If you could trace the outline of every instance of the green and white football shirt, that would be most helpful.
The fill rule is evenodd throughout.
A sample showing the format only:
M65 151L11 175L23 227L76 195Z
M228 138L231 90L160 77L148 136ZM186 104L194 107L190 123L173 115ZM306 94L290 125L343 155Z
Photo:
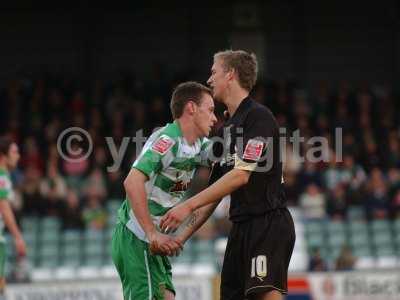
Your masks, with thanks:
M2 169L0 169L0 201L11 201L14 197L14 192L12 188L12 184L11 179L9 174L6 170ZM4 222L2 217L0 214L0 243L4 243L5 241L3 234L4 226Z
M135 161L132 167L139 170L150 178L145 185L147 195L149 211L154 224L158 227L161 217L170 209L176 205L181 201L197 167L200 166L208 166L207 158L210 142L207 138L198 139L194 144L189 145L183 137L179 124L176 122L170 123L153 133L145 144L141 153ZM140 239L148 242L144 232L130 207L129 199L126 198L118 212L118 220L122 223Z

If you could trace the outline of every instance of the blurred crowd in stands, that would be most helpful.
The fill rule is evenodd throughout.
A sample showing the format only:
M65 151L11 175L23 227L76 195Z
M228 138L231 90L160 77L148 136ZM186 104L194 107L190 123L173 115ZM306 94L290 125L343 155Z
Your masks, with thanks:
M95 228L100 230L106 226L108 216L104 205L111 199L123 199L125 195L122 183L135 157L135 143L129 143L121 166L118 171L110 172L106 168L114 164L110 149L105 137L112 137L118 150L124 137L134 137L137 130L143 129L144 136L149 136L153 129L171 121L169 102L171 91L178 80L169 80L160 75L147 82L142 82L126 73L117 80L108 82L98 80L86 85L64 77L47 75L34 79L21 77L5 83L0 89L0 133L12 136L18 143L22 152L22 158L18 169L12 173L18 197L13 205L19 217L27 215L50 216L60 217L65 229ZM293 153L293 148L289 143L286 150L285 171L285 180L288 205L302 208L307 219L346 219L349 206L358 206L364 209L366 218L400 218L400 137L399 98L389 85L352 84L345 82L334 85L327 82L321 82L310 88L303 88L292 81L259 81L253 93L256 100L268 106L275 115L280 126L285 128L288 136L298 129L305 142L301 143L299 153ZM61 131L72 126L81 127L89 132L93 140L93 154L78 162L69 162L62 159L57 149L57 138ZM223 203L214 216L199 233L200 237L209 238L226 235L229 226L224 219L229 205ZM307 140L314 136L324 136L329 142L329 150L319 154L326 160L315 163L301 159L310 148ZM335 142L335 128L342 128L342 144L337 148ZM223 108L218 108L218 116L222 115ZM336 153L336 149L343 149L342 153Z

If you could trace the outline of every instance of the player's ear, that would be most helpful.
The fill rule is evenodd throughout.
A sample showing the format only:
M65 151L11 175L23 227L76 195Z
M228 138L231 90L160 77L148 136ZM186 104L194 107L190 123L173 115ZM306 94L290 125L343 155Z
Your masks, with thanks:
M234 68L231 68L226 74L228 80L232 80L235 76L236 71L235 70Z
M195 103L192 101L188 101L188 102L185 109L186 109L189 114L192 115L196 112L196 110Z

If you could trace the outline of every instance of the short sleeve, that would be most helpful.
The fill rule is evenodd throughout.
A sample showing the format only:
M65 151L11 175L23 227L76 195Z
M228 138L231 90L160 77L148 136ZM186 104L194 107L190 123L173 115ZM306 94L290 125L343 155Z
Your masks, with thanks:
M276 135L277 126L275 121L270 113L263 109L253 109L247 117L243 127L243 142L240 144L236 144L237 148L235 159L235 168L251 171L255 170L259 164L264 162L268 159L271 159L270 154L273 154L273 149L274 135Z
M0 200L7 200L9 197L10 192L8 186L8 181L7 177L3 176L0 176Z
M159 172L164 168L166 168L172 161L174 156L173 151L176 141L172 138L165 134L161 134L160 136L153 140L148 141L145 145L140 155L133 164L132 168L136 168L147 176L150 177Z

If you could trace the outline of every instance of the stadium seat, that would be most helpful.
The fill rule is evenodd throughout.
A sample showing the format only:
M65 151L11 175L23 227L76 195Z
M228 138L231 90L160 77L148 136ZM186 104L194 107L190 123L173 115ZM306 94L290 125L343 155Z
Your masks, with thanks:
M367 232L361 231L360 232L356 232L350 235L349 240L349 244L353 247L359 247L368 246L369 248L370 242L370 236Z
M320 250L322 258L329 263L333 263L336 260L340 253L342 248L342 245L338 245L340 246L336 246L322 247Z
M215 259L214 246L212 241L206 240L198 240L194 242L194 258L195 262L202 263L206 263L210 262L214 263Z
M364 220L366 219L365 210L363 207L359 206L350 206L347 211L347 217L349 220L358 221Z
M24 233L27 232L32 232L36 233L39 227L39 219L36 217L25 217L21 219L21 229Z
M368 234L368 226L366 222L360 221L350 221L348 224L348 230L351 235L354 236L359 234L362 233Z
M81 236L81 232L77 230L68 230L63 232L62 237L64 245L73 244L80 244L82 240Z
M23 233L23 237L25 241L27 246L29 249L36 248L37 244L37 238L36 233L30 231L26 231L24 232Z
M80 266L82 261L79 255L75 255L73 256L64 256L61 262L61 263L63 266L76 267Z
M89 255L91 256L86 256L84 260L84 264L85 266L89 266L100 267L104 265L104 260L102 256L103 255Z
M114 214L108 214L107 219L107 227L110 228L114 228L115 224L117 223L117 219L118 219L117 213L112 213Z
M61 227L61 223L59 219L54 217L46 217L42 219L41 220L41 226L40 224L41 230L42 232L55 231L59 231Z
M373 243L376 247L380 245L392 245L392 236L390 231L383 231L381 232L372 234L372 241Z
M193 242L192 240L188 240L185 244L183 250L178 257L176 257L172 258L171 262L173 263L182 264L191 264L194 258L194 251Z
M40 257L39 262L39 266L47 268L54 268L58 266L59 264L59 244L47 243L46 244L42 244L42 246L40 249L39 255Z
M332 247L342 247L345 243L346 245L347 241L345 233L338 231L340 232L332 233L330 234L328 238L328 245L330 245Z
M400 256L400 231L398 232L396 232L394 233L393 242L396 246L399 251L398 252L399 258Z
M81 263L83 255L80 240L73 240L73 242L68 243L64 243L62 250L62 265L67 266L79 266Z
M54 269L58 267L60 263L58 257L59 256L48 256L50 257L42 258L39 265L39 266L43 268L45 268Z
M351 248L352 250L353 255L357 257L369 257L373 256L373 252L371 251L371 247L368 245L359 245Z
M394 232L400 233L400 219L397 219L393 221L392 226Z
M385 245L380 245L376 246L375 251L376 256L379 257L391 257L396 255L395 249L394 249L393 245L389 244Z
M98 230L88 229L89 230L85 230L83 234L84 240L87 243L93 243L91 242L97 243L101 243L103 242L104 234L102 230Z
M49 231L45 231L44 234L40 235L38 242L41 244L59 244L61 241L60 237L60 233L59 231L51 230L47 230Z
M105 229L104 234L104 242L107 243L111 243L112 236L114 231L114 228L113 227L109 227Z
M104 252L103 246L101 243L85 242L83 250L84 252L85 258L87 258L93 256L98 256L102 257Z
M346 223L342 222L338 222L337 221L333 222L328 222L326 226L326 228L329 234L343 233L343 234L345 233L347 228Z
M117 212L120 207L122 203L122 200L116 199L109 199L106 204L106 208L109 214L117 214Z
M370 226L371 230L375 233L388 232L391 230L389 221L387 220L374 220L370 222Z
M324 225L322 221L309 221L305 223L306 234L309 235L319 234L323 234L324 226Z
M313 234L307 235L307 241L308 249L311 250L314 248L323 246L324 244L324 235L323 237L322 233L315 233Z

